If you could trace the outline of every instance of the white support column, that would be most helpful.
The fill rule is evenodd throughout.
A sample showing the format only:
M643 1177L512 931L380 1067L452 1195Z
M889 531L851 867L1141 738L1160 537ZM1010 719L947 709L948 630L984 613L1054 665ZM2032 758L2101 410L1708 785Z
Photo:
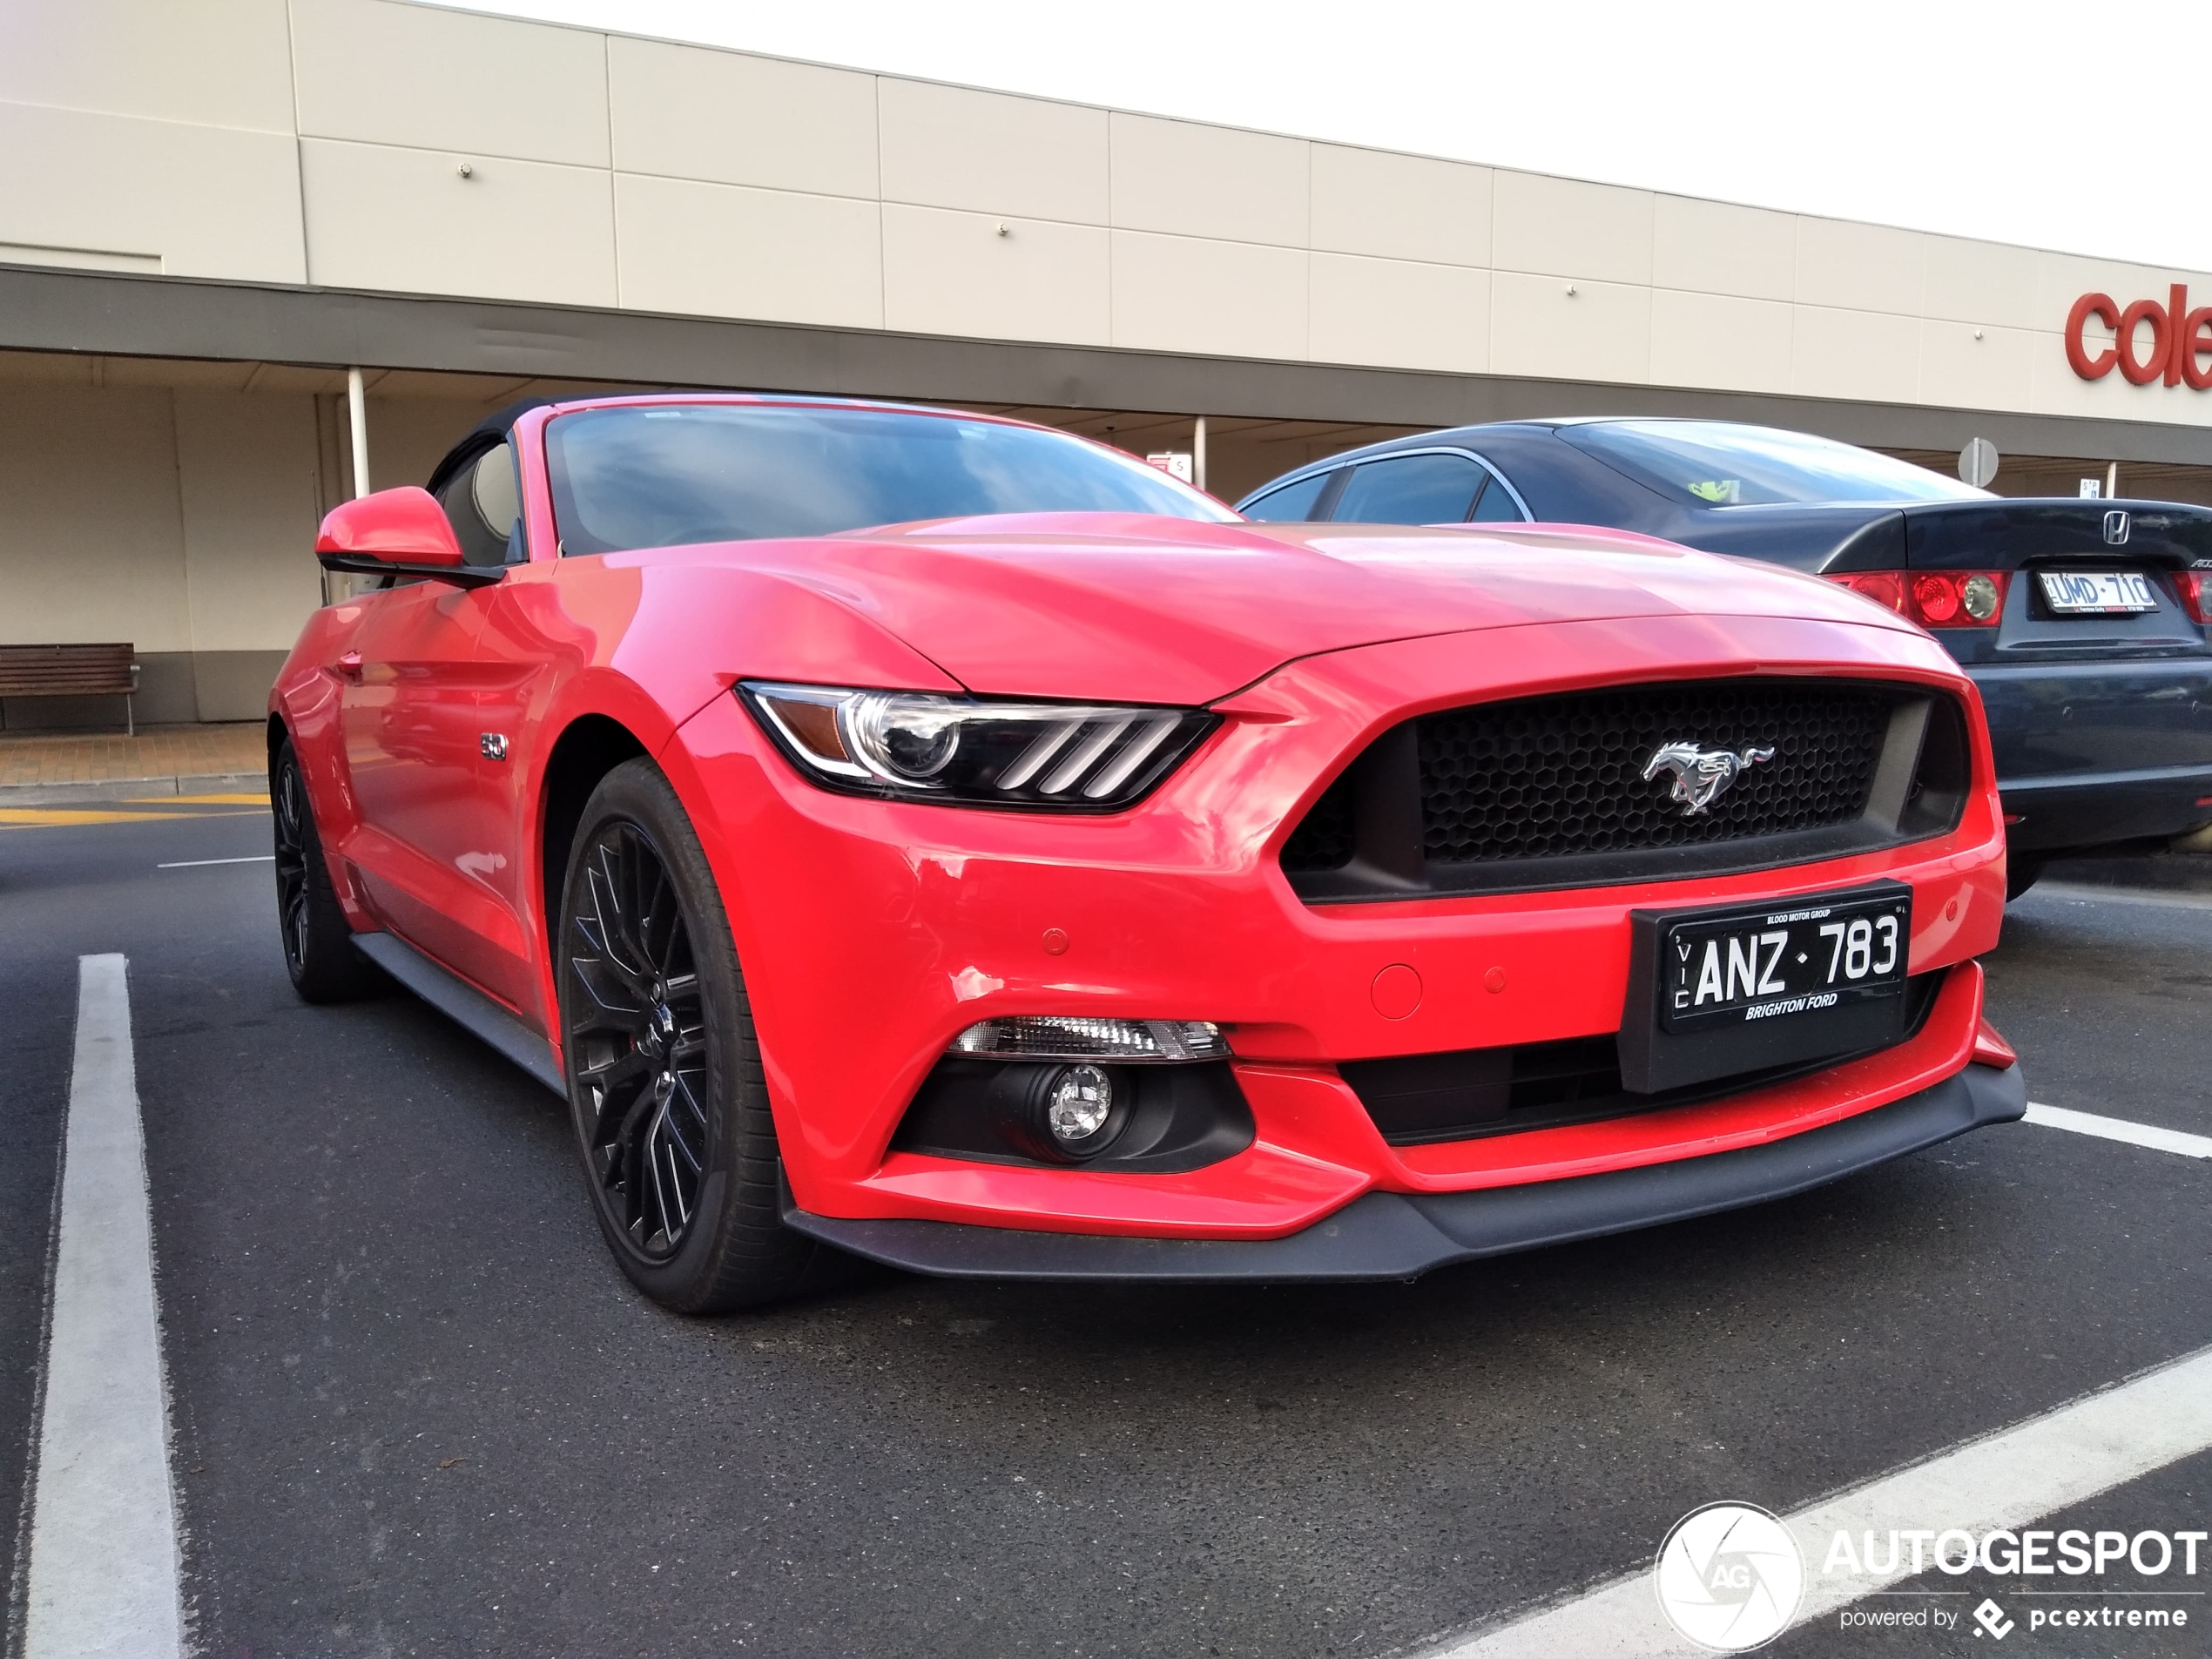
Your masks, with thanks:
M2105 489L2105 496L2107 500L2116 498L2118 495L2118 470L2117 461L2108 463Z
M362 373L357 367L347 370L347 395L354 494L357 499L372 492L369 479L368 433Z
M1207 488L1207 418L1201 415L1195 418L1193 462L1195 483L1202 489Z

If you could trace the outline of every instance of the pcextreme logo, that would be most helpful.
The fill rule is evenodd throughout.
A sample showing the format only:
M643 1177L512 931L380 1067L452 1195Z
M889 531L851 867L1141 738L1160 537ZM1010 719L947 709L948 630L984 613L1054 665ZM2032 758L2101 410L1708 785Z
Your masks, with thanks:
M2195 390L2212 388L2212 307L2189 309L2187 285L2172 284L2167 300L2139 300L2122 307L2104 293L2087 293L2076 300L2067 315L2064 341L2068 362L2080 379L2100 380L2117 367L2125 381L2142 386L2161 380L2168 387L2184 384ZM2092 317L2114 332L2112 341L2093 354L2084 336ZM2148 349L2137 354L2148 334Z

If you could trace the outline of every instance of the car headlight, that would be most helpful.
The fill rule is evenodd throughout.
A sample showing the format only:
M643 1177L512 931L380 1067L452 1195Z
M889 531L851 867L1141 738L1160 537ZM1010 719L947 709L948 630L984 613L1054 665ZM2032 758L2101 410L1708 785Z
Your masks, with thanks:
M1197 746L1219 719L1207 711L1136 705L1003 701L941 695L743 681L738 693L779 747L815 783L837 791L949 804L1081 812L1116 811L1142 799Z

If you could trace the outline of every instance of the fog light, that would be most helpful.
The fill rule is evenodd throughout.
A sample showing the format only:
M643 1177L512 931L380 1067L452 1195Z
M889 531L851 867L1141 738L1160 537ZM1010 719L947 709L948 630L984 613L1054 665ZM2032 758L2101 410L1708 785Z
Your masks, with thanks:
M1115 1091L1110 1079L1097 1066L1080 1065L1063 1069L1050 1083L1046 1112L1047 1125L1055 1143L1069 1152L1086 1151L1106 1125L1111 1115Z

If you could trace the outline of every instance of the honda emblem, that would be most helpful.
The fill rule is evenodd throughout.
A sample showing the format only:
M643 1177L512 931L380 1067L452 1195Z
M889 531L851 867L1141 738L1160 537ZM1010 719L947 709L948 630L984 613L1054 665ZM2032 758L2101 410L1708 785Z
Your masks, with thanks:
M2103 519L2103 539L2108 545L2124 545L2128 540L2130 526L2130 515L2125 510L2111 510L2105 514Z

